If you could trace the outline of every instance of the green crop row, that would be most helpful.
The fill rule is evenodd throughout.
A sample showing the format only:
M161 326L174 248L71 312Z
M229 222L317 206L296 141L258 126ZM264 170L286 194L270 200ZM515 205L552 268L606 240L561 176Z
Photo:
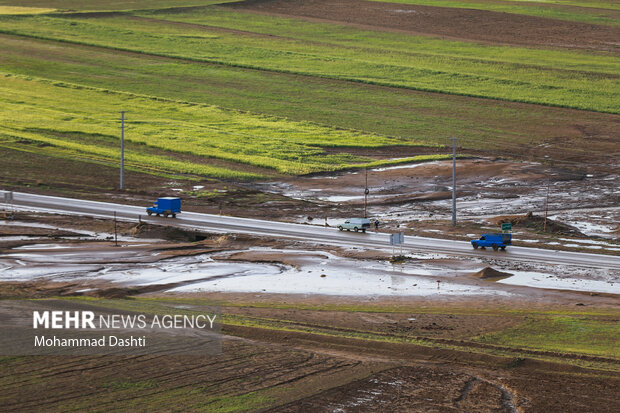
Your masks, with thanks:
M480 342L509 346L544 350L597 355L616 358L620 358L620 349L617 344L620 339L620 325L615 321L608 321L585 317L557 316L549 316L545 317L532 317L518 326L494 333L486 334L475 339Z

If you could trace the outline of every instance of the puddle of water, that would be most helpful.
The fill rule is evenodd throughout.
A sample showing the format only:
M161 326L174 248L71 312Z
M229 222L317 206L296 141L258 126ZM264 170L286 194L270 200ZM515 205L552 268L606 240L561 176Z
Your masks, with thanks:
M394 166L386 167L382 167L373 169L370 171L377 172L381 172L391 170L416 168L422 166L427 166L436 164L439 162L425 162L427 163L406 164Z
M137 285L139 286L191 282L208 279L219 279L223 277L233 277L238 284L244 284L247 277L256 276L266 276L275 274L279 274L281 270L279 266L271 264L255 263L239 263L217 262L210 261L191 265L179 264L173 264L161 267L152 268L135 268L130 270L110 271L105 272L98 278L118 283L122 283L128 285ZM191 286L196 285L192 282Z
M61 227L35 222L13 221L0 221L0 225L40 228L71 232L77 234L77 237L90 237L97 239L105 239L107 240L115 238L113 233L97 232L80 229L75 229L67 227ZM134 241L149 242L161 241L158 239L149 239L118 235L117 240L121 242L130 242ZM73 239L77 238L73 236L71 237L62 237L68 239ZM42 235L40 236L36 236L36 238L46 238ZM0 237L0 241L5 239L8 237Z
M0 281L28 281L40 278L53 278L53 281L60 281L65 279L85 276L89 273L99 270L101 266L89 265L80 265L48 266L30 266L19 265L17 266L10 266L0 269Z
M620 294L620 282L571 278L561 278L555 275L538 272L522 271L513 271L508 270L514 276L497 281L499 283L520 286L524 286L537 288L597 292Z
M73 264L99 262L103 263L114 262L124 259L135 257L139 254L134 251L111 250L113 251L95 251L60 252L50 253L45 252L39 253L16 253L0 255L1 258L15 259L25 261L29 264L34 263L59 264L65 264L69 263Z
M613 244L605 241L597 240L579 239L559 238L559 240L567 242L572 242L582 244L598 245L603 246L620 246L620 245L616 244Z
M549 216L550 219L557 220L576 227L579 231L588 236L598 236L606 238L615 238L613 233L617 227L614 220L608 221L612 224L604 224L593 222L591 217L580 217L575 215L561 214ZM571 241L580 242L582 241L572 240Z
M69 248L72 246L69 244L31 244L29 245L25 245L13 248L11 249L14 250L49 250ZM10 254L13 256L19 255L21 254Z
M323 201L332 202L338 203L339 202L346 202L356 200L360 200L364 198L363 194L362 196L335 196L319 197L317 198Z
M28 227L32 227L50 229L59 229L57 228L59 227L40 223L31 222L27 222L12 220L1 220L0 222L0 226L13 226Z
M42 238L46 238L45 237L44 235L38 236L29 236L23 235L25 236L0 236L0 241L19 241L30 240L34 240Z
M377 295L396 296L486 295L490 294L499 295L511 295L503 291L482 289L474 286L446 282L442 282L438 290L436 280L413 276L377 274L371 275L359 271L337 272L326 270L322 272L313 272L290 270L279 274L267 274L263 273L247 274L241 278L234 277L196 283L168 290L175 292L223 291L228 292L256 292L294 294L314 294L360 296L373 296ZM325 273L325 277L320 276Z
M77 290L74 292L78 293L82 293L86 292L95 291L98 289L96 288L86 288L84 289Z

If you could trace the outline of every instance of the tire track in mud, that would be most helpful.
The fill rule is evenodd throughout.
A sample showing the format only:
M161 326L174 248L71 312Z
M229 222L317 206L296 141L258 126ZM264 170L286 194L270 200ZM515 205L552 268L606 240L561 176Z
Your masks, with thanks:
M474 377L467 381L465 385L462 389L458 398L454 402L454 407L460 410L466 410L462 404L467 401L470 394L478 388L483 383L497 389L500 395L500 402L503 408L502 411L509 413L521 413L521 409L517 409L515 403L516 395L503 386L503 385L486 380L479 377Z

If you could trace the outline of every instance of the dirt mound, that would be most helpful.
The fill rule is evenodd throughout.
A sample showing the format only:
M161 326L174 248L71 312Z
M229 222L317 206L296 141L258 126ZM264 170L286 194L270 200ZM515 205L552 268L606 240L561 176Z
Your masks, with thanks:
M471 275L474 277L482 279L502 279L507 278L512 276L513 274L501 272L490 267L487 267Z
M141 238L146 238L161 239L173 241L180 241L191 242L206 240L210 235L194 231L190 231L175 227L154 225L141 222L129 230L130 235Z
M511 223L513 227L518 227L525 228L536 231L543 231L550 233L575 236L580 237L587 237L575 227L547 218L546 227L545 225L545 217L536 215L529 211L526 215L504 216L500 216L487 220L490 224L499 226L503 223Z
M507 13L460 8L453 8L353 0L341 0L337 2L329 0L247 0L242 2L228 3L225 7L276 15L295 17L353 25L366 29L393 31L503 44L546 46L601 50L616 52L614 41L620 37L620 27L607 26Z

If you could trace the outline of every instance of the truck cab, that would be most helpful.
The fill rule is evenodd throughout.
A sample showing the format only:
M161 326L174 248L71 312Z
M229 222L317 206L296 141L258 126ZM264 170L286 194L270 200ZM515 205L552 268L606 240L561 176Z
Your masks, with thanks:
M177 213L181 213L181 199L177 197L161 197L154 203L152 207L147 207L146 211L149 216L155 214L158 216L162 215L165 217L172 216L170 217L175 218Z
M484 234L477 240L471 240L472 247L475 249L481 248L492 247L496 251L499 249L505 250L508 245L511 245L511 240L512 234L504 233L499 234Z
M345 228L348 231L353 230L356 232L360 231L365 232L370 228L371 224L369 219L365 218L349 218L342 223L338 225L338 229L342 232Z

